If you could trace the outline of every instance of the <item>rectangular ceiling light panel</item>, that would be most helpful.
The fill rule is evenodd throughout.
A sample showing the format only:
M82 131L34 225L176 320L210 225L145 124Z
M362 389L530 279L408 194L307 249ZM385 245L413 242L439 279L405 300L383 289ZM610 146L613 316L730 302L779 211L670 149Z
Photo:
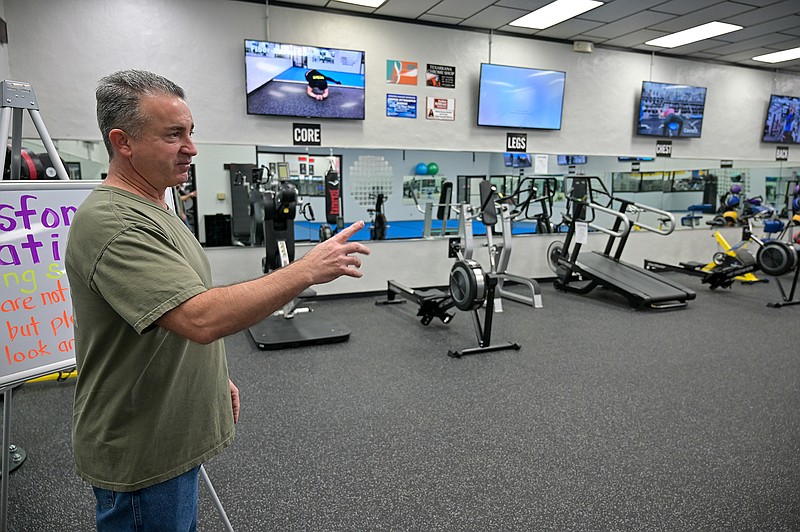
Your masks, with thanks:
M743 27L736 25L715 21L684 30L652 40L645 42L648 45L666 48L672 48L707 39L720 35L743 29Z
M358 5L375 8L380 7L387 0L336 0L340 2Z
M592 0L556 0L556 1L526 15L509 23L509 25L534 29L544 29L574 17L603 5L603 2Z
M752 60L769 63L776 63L788 61L800 58L800 47L786 50L757 56L752 58Z

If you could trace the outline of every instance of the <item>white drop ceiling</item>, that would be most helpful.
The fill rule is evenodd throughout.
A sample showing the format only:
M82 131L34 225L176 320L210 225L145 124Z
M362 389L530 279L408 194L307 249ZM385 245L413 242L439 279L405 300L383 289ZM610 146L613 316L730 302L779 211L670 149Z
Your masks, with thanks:
M764 69L800 72L800 59L770 65L751 60L754 56L800 47L800 0L605 0L604 5L544 30L534 30L510 26L510 22L547 4L553 0L388 0L378 8L371 8L330 0L283 0L268 2L272 5L304 8L459 28L508 33L565 42L588 41L599 47L623 49L746 66ZM744 26L742 30L671 49L666 49L645 45L646 41L712 21L718 21ZM246 0L261 4L265 0Z

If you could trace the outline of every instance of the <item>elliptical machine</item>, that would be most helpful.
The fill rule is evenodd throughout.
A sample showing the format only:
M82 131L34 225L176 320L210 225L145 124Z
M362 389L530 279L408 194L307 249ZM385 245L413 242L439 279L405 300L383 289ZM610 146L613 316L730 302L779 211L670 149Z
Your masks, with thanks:
M479 185L481 201L483 208L481 217L487 229L486 234L491 272L498 275L497 294L501 297L537 308L542 308L542 299L538 283L534 278L509 273L508 268L512 250L512 222L519 220L535 220L537 224L537 232L549 233L554 230L551 220L553 200L556 188L556 180L552 178L528 178L521 178L515 190L503 198L499 197L495 186L488 181L482 181ZM526 293L522 294L507 290L504 285L506 281L527 287ZM500 241L496 242L494 236L494 228L499 221L501 226Z

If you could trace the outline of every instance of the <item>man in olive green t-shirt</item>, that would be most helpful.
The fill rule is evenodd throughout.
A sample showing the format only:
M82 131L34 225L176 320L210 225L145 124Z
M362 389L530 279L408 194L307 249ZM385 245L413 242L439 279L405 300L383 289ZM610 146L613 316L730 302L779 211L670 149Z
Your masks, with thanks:
M146 71L121 71L101 79L96 93L98 121L110 159L108 177L81 205L72 222L65 260L75 316L76 361L78 370L73 417L73 447L77 473L94 487L98 530L196 530L198 467L231 443L239 413L239 391L229 378L223 338L260 322L311 285L328 282L343 275L361 277L359 254L370 253L363 244L346 241L364 225L360 221L309 251L302 259L259 279L225 287L212 287L209 263L197 241L164 200L166 191L186 181L196 147L192 139L194 123L182 89L167 79Z

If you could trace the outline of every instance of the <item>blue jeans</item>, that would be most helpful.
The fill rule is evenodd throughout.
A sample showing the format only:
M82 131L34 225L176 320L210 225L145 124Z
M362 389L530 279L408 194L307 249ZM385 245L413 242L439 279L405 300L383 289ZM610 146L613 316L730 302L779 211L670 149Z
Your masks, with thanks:
M197 527L199 466L179 476L161 483L131 492L119 492L93 487L97 502L96 513L97 532L148 532L152 531L177 532L195 532Z

